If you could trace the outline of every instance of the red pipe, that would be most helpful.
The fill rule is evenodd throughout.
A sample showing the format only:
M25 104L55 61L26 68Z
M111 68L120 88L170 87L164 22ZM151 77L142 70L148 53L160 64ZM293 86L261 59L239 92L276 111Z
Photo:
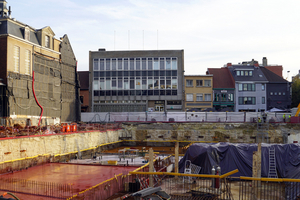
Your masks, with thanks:
M33 94L36 101L36 102L41 109L41 113L39 121L38 126L40 126L41 119L43 114L43 108L39 103L36 97L34 87L34 72L33 70L33 75L32 86Z

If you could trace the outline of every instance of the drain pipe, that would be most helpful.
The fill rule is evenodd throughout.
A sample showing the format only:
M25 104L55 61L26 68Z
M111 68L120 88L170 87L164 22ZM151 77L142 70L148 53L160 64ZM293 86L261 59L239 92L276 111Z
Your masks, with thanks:
M36 102L41 109L41 113L40 118L38 124L39 127L40 125L41 120L43 113L43 108L39 103L36 97L35 91L34 88L34 71L32 71L32 79L33 77L32 84L32 88L34 97L36 101Z

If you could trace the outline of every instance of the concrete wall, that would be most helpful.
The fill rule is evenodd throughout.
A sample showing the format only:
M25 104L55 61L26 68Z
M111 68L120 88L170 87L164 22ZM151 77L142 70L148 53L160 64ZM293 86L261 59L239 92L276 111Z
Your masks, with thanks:
M98 145L113 142L119 141L119 135L122 130L110 130L112 131L102 132L98 131L74 133L70 134L54 135L45 136L29 137L14 139L10 139L0 140L0 163L5 161L14 160L22 158L31 157L42 154L49 154L53 156L57 154L61 154L68 153L80 150L86 149L98 146Z
M123 124L123 126L126 130L131 135L133 140L158 140L165 141L169 140L190 141L219 142L244 143L253 143L260 142L262 138L257 138L257 123L163 123L141 124L127 124ZM268 139L270 143L287 143L300 142L300 124L277 123L275 124L270 124L268 133L269 133ZM267 141L266 137L263 141Z

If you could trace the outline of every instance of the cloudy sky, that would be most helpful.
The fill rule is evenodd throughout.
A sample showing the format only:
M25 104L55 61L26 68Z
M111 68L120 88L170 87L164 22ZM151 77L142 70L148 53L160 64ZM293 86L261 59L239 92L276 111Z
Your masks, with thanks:
M8 4L12 9L12 17L37 29L50 26L55 33L57 39L67 33L78 62L78 71L88 70L88 52L104 48L109 51L118 50L149 50L184 49L185 63L185 74L205 74L207 68L219 68L229 62L236 64L240 62L255 59L261 63L263 57L267 57L268 63L282 65L284 78L296 75L299 69L300 45L300 0L146 0L25 0L7 0Z

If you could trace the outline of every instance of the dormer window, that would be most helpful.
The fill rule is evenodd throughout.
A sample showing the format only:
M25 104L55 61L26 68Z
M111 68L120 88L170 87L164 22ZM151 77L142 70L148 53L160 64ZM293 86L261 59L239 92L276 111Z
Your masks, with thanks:
M50 38L47 34L45 37L45 47L50 48Z

